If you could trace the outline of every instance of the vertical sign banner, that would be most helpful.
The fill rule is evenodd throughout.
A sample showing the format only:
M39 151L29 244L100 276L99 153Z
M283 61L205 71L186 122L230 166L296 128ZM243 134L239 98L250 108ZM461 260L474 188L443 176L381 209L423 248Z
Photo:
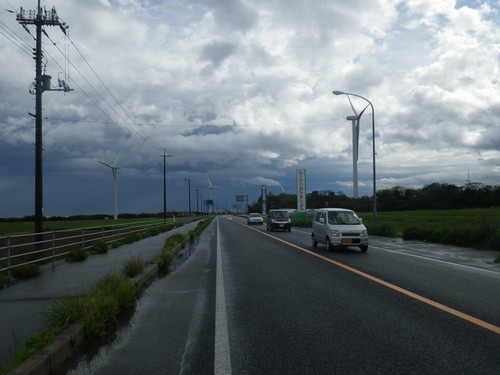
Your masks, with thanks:
M265 215L267 212L266 197L267 185L261 185L262 204L262 215Z
M304 169L297 169L296 171L297 187L297 211L300 212L306 212L307 208L306 207L306 170Z

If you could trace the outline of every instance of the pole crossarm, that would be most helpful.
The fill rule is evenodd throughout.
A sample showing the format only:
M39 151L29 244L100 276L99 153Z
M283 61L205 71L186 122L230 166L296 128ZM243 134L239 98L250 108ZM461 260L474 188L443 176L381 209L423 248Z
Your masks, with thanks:
M42 9L39 5L37 10L25 10L22 6L17 14L16 19L19 23L23 25L34 24L39 24L49 26L59 26L65 35L66 31L69 27L65 22L60 20L60 19L54 6L50 11L47 11L45 7Z

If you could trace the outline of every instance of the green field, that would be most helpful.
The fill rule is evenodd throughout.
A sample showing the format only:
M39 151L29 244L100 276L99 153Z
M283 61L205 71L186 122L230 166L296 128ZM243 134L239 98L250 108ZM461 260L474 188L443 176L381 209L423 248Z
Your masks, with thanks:
M441 230L486 225L490 224L500 228L500 207L493 209L474 209L452 210L424 210L420 211L380 212L377 213L377 225L387 224L395 228L398 236L402 236L405 230L412 227L417 227L425 229ZM363 218L365 224L368 228L373 227L373 212L363 212L358 214Z
M129 219L108 220L65 220L49 221L51 220L44 221L43 227L45 232L72 229L118 225L142 222L143 221L153 220L155 219L134 218ZM35 226L34 221L14 221L12 222L0 222L0 236L4 236L16 234L20 234L33 233Z
M435 210L377 212L377 223L373 219L373 212L358 212L368 230L369 234L390 237L401 237L407 240L417 240L491 250L500 251L500 208L492 209ZM311 227L313 213L306 215L304 220L300 221L299 217L292 217L292 225Z

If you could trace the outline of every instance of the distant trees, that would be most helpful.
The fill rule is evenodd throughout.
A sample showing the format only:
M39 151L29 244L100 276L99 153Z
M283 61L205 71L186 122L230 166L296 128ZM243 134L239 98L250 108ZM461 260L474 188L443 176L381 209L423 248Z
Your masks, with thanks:
M382 211L401 211L425 209L447 209L480 208L500 207L500 186L492 186L479 183L468 183L464 186L460 186L444 183L435 182L420 189L411 189L398 186L388 189L378 190L377 195L377 210ZM356 211L370 211L373 206L372 197L366 196L355 199L347 196L343 193L335 193L331 191L313 191L307 194L307 208L334 207L350 208ZM270 193L267 197L267 209L280 208L296 208L296 195L283 193L276 195ZM262 206L261 197L257 202L249 206L249 212L261 212Z

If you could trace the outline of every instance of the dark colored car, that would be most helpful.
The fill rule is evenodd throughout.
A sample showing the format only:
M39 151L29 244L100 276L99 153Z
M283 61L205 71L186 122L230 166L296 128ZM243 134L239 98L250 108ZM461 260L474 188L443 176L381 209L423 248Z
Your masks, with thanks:
M291 222L289 214L287 210L282 210L276 209L278 210L271 210L268 212L267 225L267 230L270 231L277 229L290 232L291 230Z

